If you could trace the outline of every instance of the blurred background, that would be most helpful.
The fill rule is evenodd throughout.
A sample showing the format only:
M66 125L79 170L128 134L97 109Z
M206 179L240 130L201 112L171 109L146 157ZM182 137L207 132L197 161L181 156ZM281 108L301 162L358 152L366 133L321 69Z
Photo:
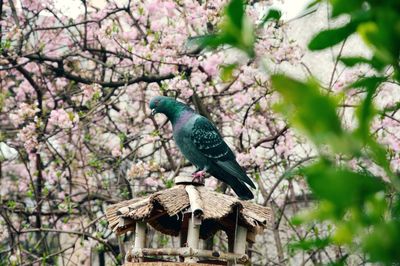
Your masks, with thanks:
M0 265L56 264L61 265L118 265L123 262L124 252L133 242L132 234L116 237L105 222L105 208L111 204L173 186L174 177L191 173L195 168L183 158L172 139L171 126L161 114L151 118L148 103L154 95L168 95L188 104L213 121L247 172L257 184L255 202L274 209L275 223L251 247L252 265L360 265L373 262L394 263L398 258L397 201L400 140L397 132L400 125L399 106L399 13L396 1L364 1L344 2L279 0L257 1L198 1L191 0L95 1L9 0L0 2ZM177 239L161 237L151 231L147 237L153 247L174 246ZM206 185L221 192L234 195L229 188L211 177L206 180ZM203 36L215 34L216 45L201 46ZM222 233L217 241L220 250L227 250L227 238ZM238 3L243 9L228 9L232 3ZM218 36L229 36L234 35L228 43Z

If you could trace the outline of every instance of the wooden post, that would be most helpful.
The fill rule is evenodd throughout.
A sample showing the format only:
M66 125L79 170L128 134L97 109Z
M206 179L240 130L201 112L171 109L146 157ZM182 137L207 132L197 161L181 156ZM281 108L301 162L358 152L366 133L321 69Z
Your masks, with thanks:
M246 228L242 226L237 226L236 235L234 242L233 252L236 254L245 254L246 252L246 246L247 232L247 228ZM237 265L239 264L234 264Z
M192 212L197 218L201 218L204 212L203 209L202 205L202 201L199 193L195 187L191 185L187 186L186 185L185 189L187 193L189 198L190 206Z
M131 250L131 254L133 257L156 256L156 257L165 255L170 256L194 257L198 258L201 257L209 259L225 260L229 262L235 261L239 263L244 263L248 262L248 256L244 254L240 255L241 254L228 253L209 250L205 250L195 249L188 247L181 248L158 248L160 249L147 248L136 250L135 249ZM188 266L188 263L176 263L176 265L184 265ZM164 265L164 262L158 262L157 265Z
M146 223L144 222L136 222L135 235L134 248L136 249L141 248L145 248L146 246ZM143 258L139 258L139 262L143 262Z
M189 217L188 229L187 242L187 246L190 248L194 249L198 249L200 231L201 219L197 218L192 212L191 217ZM185 262L191 263L195 263L196 261L197 260L192 257L185 257Z

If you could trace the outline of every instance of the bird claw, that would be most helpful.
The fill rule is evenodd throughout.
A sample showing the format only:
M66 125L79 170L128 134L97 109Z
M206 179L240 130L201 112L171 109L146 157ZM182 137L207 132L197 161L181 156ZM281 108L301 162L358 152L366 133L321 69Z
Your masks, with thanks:
M191 175L193 176L192 182L204 183L205 175L206 172L203 170L195 172Z

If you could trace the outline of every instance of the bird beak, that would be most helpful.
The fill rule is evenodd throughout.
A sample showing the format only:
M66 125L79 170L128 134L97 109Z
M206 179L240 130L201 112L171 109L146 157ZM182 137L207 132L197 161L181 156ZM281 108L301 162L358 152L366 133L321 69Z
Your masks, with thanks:
M154 116L156 113L156 109L152 109L151 112L151 116Z

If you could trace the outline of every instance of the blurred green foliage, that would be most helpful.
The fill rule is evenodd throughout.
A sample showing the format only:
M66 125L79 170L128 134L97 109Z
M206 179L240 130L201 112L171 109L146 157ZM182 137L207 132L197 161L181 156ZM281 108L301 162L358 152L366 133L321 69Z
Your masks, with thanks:
M282 14L279 10L271 8L272 9L269 9L267 13L263 18L261 23L261 27L262 26L269 21L279 21L282 15Z
M248 54L248 56L253 57L255 56L254 47L254 43L255 39L254 34L253 27L249 19L245 13L245 6L243 0L231 0L225 9L225 15L223 20L219 27L219 32L215 34L205 36L200 39L201 46L205 47L216 48L221 45L229 45L237 48L242 50Z
M319 150L319 160L311 165L303 168L300 172L306 179L310 188L319 201L318 208L299 215L296 219L296 223L312 223L316 221L334 223L335 229L330 236L326 237L322 243L338 245L349 245L353 251L359 247L367 255L369 260L389 264L400 261L400 252L392 252L400 247L397 243L400 238L400 226L396 227L398 217L398 213L391 210L392 206L387 203L391 201L398 201L398 176L391 172L385 148L379 145L369 132L369 124L375 113L371 98L377 87L384 79L379 77L363 78L356 82L351 86L365 89L365 96L357 110L358 127L351 132L343 128L337 115L334 98L324 93L315 81L302 82L283 75L273 75L272 80L273 85L277 91L281 93L283 100L277 110L286 116L292 125L306 133ZM374 176L370 173L358 172L343 165L343 160L337 161L338 154L345 159L368 159L374 162L377 166L385 170L387 177L391 178L391 182L383 182L382 177ZM311 247L320 248L321 240L319 237L305 240L291 246L307 250Z
M396 0L371 0L367 1L361 0L331 0L332 10L331 17L335 18L341 15L346 15L350 17L349 21L343 26L333 29L324 30L317 34L309 44L309 50L321 50L332 46L344 40L352 34L357 32L363 40L372 50L374 54L372 58L355 57L349 58L345 58L341 61L350 66L358 64L367 64L379 72L384 70L388 67L393 67L393 78L400 82L400 66L399 62L400 52L400 1Z
M381 84L389 80L400 82L400 0L331 0L331 19L345 14L349 19L342 27L320 31L310 42L308 47L311 51L325 49L340 43L356 32L373 52L372 58L358 57L349 57L337 58L348 67L367 64L375 70L374 76L360 78L348 87L359 91L365 95L356 110L356 129L352 130L345 129L338 114L337 99L331 96L313 77L306 81L297 80L282 74L276 74L271 76L272 86L282 95L282 102L275 109L284 115L293 126L304 132L315 145L319 154L318 160L300 170L299 174L305 177L312 192L319 200L317 208L298 215L293 222L303 224L321 222L331 225L334 230L328 230L330 235L310 237L299 242L292 243L291 249L315 250L331 245L346 245L350 251L363 252L368 261L389 265L400 262L400 177L391 170L386 149L377 142L370 132L370 124L374 117L389 110L377 110L373 103L373 98ZM254 38L253 27L247 25L244 2L240 0L232 0L226 10L226 18L217 34L205 38L205 45L213 48L223 45L230 45L242 49L252 57L254 53ZM346 161L357 159L369 161L382 170L388 181L383 181L383 176L375 176L366 171L357 171L347 166ZM280 12L271 9L265 16L261 23L280 19ZM345 265L347 256L338 259L335 265ZM400 103L393 107L399 109ZM317 4L322 1L316 1L312 4Z

